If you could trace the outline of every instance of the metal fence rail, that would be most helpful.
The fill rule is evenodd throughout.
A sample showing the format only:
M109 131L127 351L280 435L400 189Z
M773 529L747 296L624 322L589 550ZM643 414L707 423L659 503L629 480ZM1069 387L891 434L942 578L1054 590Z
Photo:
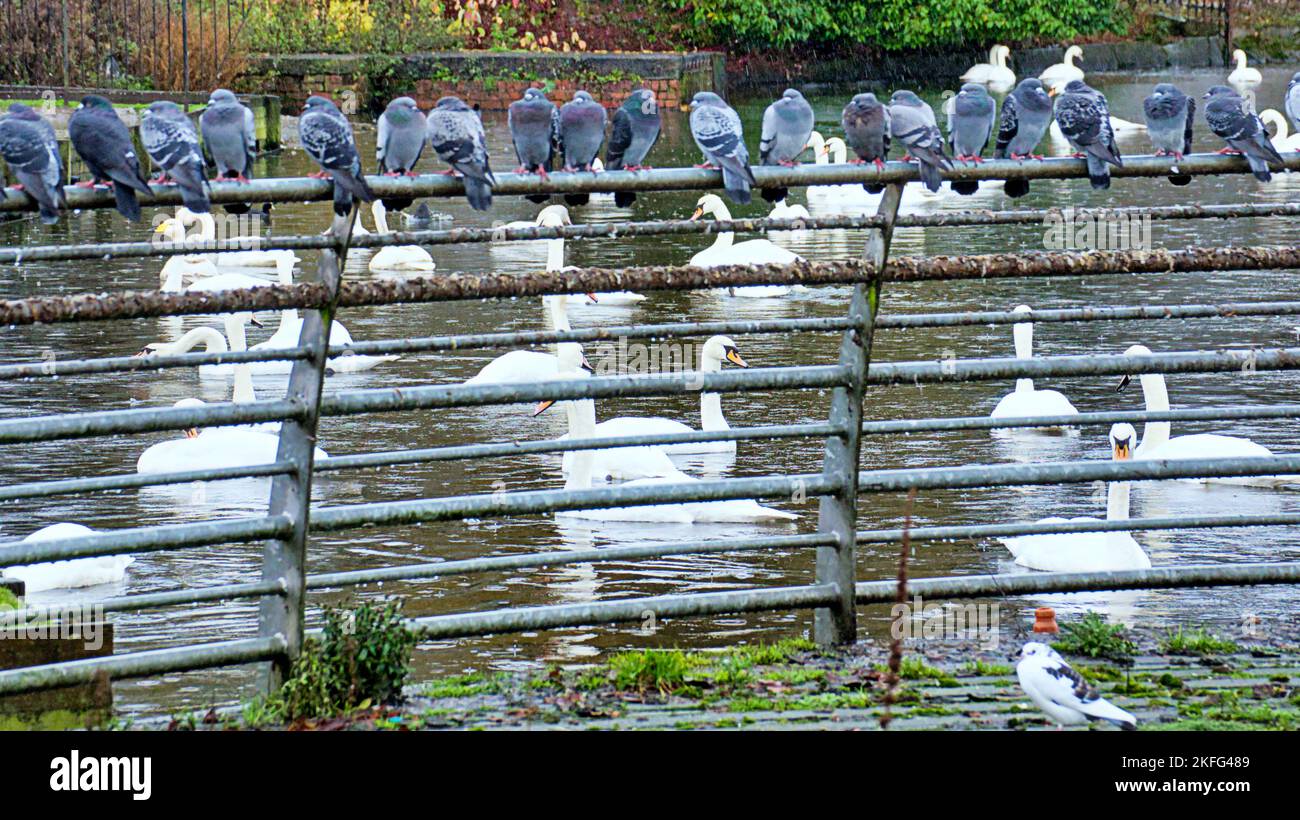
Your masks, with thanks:
M104 673L123 678L252 662L266 663L274 687L302 649L307 591L542 567L691 555L812 550L816 575L801 585L437 615L409 622L422 640L638 620L648 608L661 618L811 608L814 637L825 644L854 640L857 605L894 599L896 581L858 581L858 546L1048 533L1295 526L1300 514L1210 515L1053 523L1005 523L862 530L857 514L876 493L1020 485L1300 474L1300 456L1162 461L1079 461L862 470L859 437L931 432L1181 420L1294 419L1298 404L1090 413L997 420L982 417L864 420L864 396L891 385L1161 373L1285 372L1300 367L1300 348L897 362L871 361L875 332L981 325L1243 319L1300 314L1300 301L1271 301L903 314L878 314L882 289L893 283L1049 276L1171 275L1300 267L1300 246L913 257L890 256L893 231L903 226L1037 225L1059 210L978 211L898 216L902 186L916 171L906 163L888 163L882 171L866 165L755 169L761 185L888 183L879 213L807 220L672 221L499 230L456 229L349 238L348 219L335 219L328 236L277 237L274 247L321 250L321 265L310 283L214 293L115 293L0 301L0 324L16 326L295 308L307 310L298 346L284 350L0 363L0 384L35 380L281 360L293 363L286 395L280 399L179 408L112 410L0 420L0 445L280 421L279 449L271 463L143 475L106 475L0 484L0 502L254 477L270 484L265 516L109 531L48 541L0 544L0 566L241 542L263 544L260 578L245 582L117 596L98 602L109 613L232 600L258 600L258 637L137 652L88 661L0 671L0 694L82 682ZM311 535L378 526L736 499L781 500L818 499L815 531L483 557L311 574L305 547ZM480 442L313 457L318 421L325 417L618 397L739 393L762 394L790 390L825 391L826 419L715 431L518 442ZM619 290L677 290L781 283L850 285L852 292L845 316L602 327L385 339L331 348L324 330L335 315L352 307ZM811 442L823 448L820 472L393 500L323 506L309 502L315 475L428 463L705 441ZM716 334L836 333L841 344L832 361L704 374L607 375L519 384L471 385L427 384L330 392L323 388L327 357L345 354L419 353L637 339L696 338ZM865 229L862 259L714 269L675 266L572 270L516 276L445 273L396 281L342 281L349 248L789 229ZM1072 590L1297 583L1300 563L1173 567L1117 573L995 575L912 580L910 590L933 597L1008 596ZM501 173L498 194L717 188L718 173L688 168L637 173L554 174L549 181ZM198 247L135 243L0 249L0 263L157 256L239 249L239 242ZM1225 219L1300 216L1300 203L1081 210L1092 218ZM327 199L328 183L303 179L262 180L246 185L214 184L214 202ZM1085 175L1082 161L1062 159L1027 163L993 161L951 172L958 179L1078 179ZM371 178L381 195L459 196L459 180L431 174L413 179ZM1198 155L1179 164L1186 174L1242 173L1248 169L1240 158ZM1168 160L1128 156L1114 176L1165 176ZM112 205L107 191L68 190L75 208ZM9 189L0 210L29 209L27 195ZM158 188L156 203L174 202L174 190ZM36 606L19 615L46 615L55 608ZM1288 156L1288 167L1300 171L1298 154Z

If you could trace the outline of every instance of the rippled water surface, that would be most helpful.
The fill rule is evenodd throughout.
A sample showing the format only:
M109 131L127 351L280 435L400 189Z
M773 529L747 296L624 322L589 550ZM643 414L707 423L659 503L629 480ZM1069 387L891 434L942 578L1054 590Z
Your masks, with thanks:
M358 595L401 595L413 615L801 583L813 577L811 553L774 552L699 556L452 577L359 590ZM311 539L310 570L322 572L513 553L814 531L816 503L786 505L802 517L791 525L678 526L587 523L541 516L362 530ZM1135 304L1197 303L1297 298L1294 270L891 285L883 294L884 312ZM811 623L808 612L672 620L646 636L634 625L472 639L423 646L415 656L419 674L580 659L629 645L706 646L802 634ZM9 504L0 509L0 537L18 537L60 520L106 529L256 514L265 509L265 483L244 480L206 488L160 489ZM541 439L564 433L562 413L532 418L524 407L502 407L326 419L320 445L334 455L462 443ZM325 476L316 485L318 505L561 487L559 456L529 456L478 463L455 461ZM1297 341L1293 317L1039 326L1034 339L1039 355L1117 352L1139 341L1158 351L1282 345ZM228 398L229 383L184 370L0 384L0 417L167 405L186 396ZM1241 175L1198 179L1183 189L1149 179L1116 179L1109 191L1093 191L1083 181L1033 183L1031 195L1012 206L999 191L982 191L977 199L922 204L923 208L1083 206L1289 201L1300 189L1286 174L1267 185ZM979 432L867 438L863 468L1110 457L1103 429L1087 427L1079 437L998 438ZM734 300L689 293L656 294L635 308L593 307L573 310L574 326L736 318L842 316L848 305L848 288L820 288L782 300ZM1031 521L1050 515L1104 515L1104 500L1094 487L1079 485L922 493L911 512L916 525ZM1234 624L1244 612L1282 616L1295 598L1285 587L1235 590L1121 593L1053 601L1060 607L1102 607L1116 617L1147 622ZM356 340L543 327L538 299L351 310L341 317ZM214 318L193 318L0 329L0 361L125 355ZM259 575L259 545L231 545L138 556L123 587L33 597L39 600L71 600L254 580ZM156 434L0 448L5 483L129 472L143 448L170 436ZM236 602L116 615L118 652L253 635L254 605ZM1137 533L1156 566L1295 559L1300 553L1294 534L1279 529ZM34 263L0 268L0 298L156 287L158 260ZM1167 483L1134 487L1134 516L1300 511L1300 494ZM172 711L234 700L254 692L255 670L243 667L116 684L119 703L128 711ZM868 419L986 414L1012 384L973 383L871 390L865 405ZM968 327L879 333L874 354L879 361L1011 355L1009 327ZM495 353L476 350L407 356L370 372L330 377L327 390L456 383L474 374ZM1294 401L1294 374L1172 376L1168 387L1175 408ZM1041 227L902 229L894 242L898 254L978 253L1044 247ZM740 442L736 458L697 457L687 468L703 478L820 471L821 444L808 442ZM578 265L681 264L710 240L696 235L569 242L567 262ZM1155 246L1295 243L1295 220L1255 219L1228 222L1184 221L1153 226ZM144 239L148 226L128 226L112 211L78 213L51 229L30 220L0 223L0 245ZM824 421L830 394L802 391L724 396L725 415L736 426ZM1000 543L964 542L917 545L911 566L915 576L1014 570ZM839 340L829 335L738 337L743 356L755 366L833 363ZM439 271L525 271L542 267L541 245L434 248ZM696 193L644 193L629 212L600 201L573 211L575 223L680 217L691 213ZM1053 381L1083 411L1139 407L1139 391L1116 392L1113 378ZM1178 432L1219 431L1250 437L1280 452L1299 452L1291 420L1178 425ZM860 255L864 233L832 230L782 240L809 259L841 259ZM663 414L698 424L697 404L683 397L599 402L598 416ZM471 212L462 201L430 202L465 227L533 217L536 205L503 196L489 215ZM1094 81L1108 95L1115 115L1140 122L1140 102L1158 78L1134 76ZM699 161L680 113L673 112L651 163L664 167ZM274 231L283 234L318 232L326 226L328 205L277 207ZM863 497L861 527L898 527L906 514L904 497ZM892 547L860 547L860 578L890 578L898 559ZM288 152L258 162L259 176L296 176L310 170L303 154ZM1260 107L1279 107L1292 69L1266 69ZM846 94L815 99L820 130L833 135ZM489 137L498 168L511 166L504 119L488 119ZM791 201L807 202L815 215L854 208L796 190ZM1219 77L1206 71L1176 78L1186 92L1199 94ZM752 149L765 99L742 104ZM866 608L863 629L878 635L887 630L884 608ZM257 378L259 398L280 394L284 378ZM1120 142L1127 154L1150 150L1141 132ZM368 278L364 254L352 253L347 275ZM1197 150L1218 148L1200 121ZM312 605L347 600L343 592L312 596ZM373 155L373 131L359 133L365 157ZM250 344L272 333L275 319L268 329L250 331ZM758 203L736 214L763 215Z

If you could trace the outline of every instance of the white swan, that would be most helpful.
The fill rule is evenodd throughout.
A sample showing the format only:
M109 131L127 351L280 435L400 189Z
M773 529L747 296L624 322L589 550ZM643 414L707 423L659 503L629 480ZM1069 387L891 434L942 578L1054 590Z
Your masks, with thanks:
M1078 411L1064 395L1055 390L1036 390L1031 378L1017 379L1015 390L1001 399L990 415L991 418L1015 418L1051 415L1077 415ZM1013 338L1017 360L1025 360L1033 358L1033 322L1021 322L1013 325ZM1062 427L1047 428L1014 428L1029 431L1062 431ZM1028 313L1031 309L1026 305L1019 305L1012 311L1016 313Z
M1058 85L1063 86L1074 80L1082 81L1085 77L1084 71L1074 64L1074 58L1082 59L1084 51L1077 45L1070 45L1065 51L1063 62L1051 65L1045 69L1039 76L1039 80L1048 88Z
M1170 437L1171 425L1169 421L1152 421L1145 424L1140 445L1135 449L1134 458L1140 460L1269 457L1273 455L1269 449L1246 438L1212 434L1195 434ZM1170 407L1165 379L1162 374L1144 374L1139 377L1143 393L1146 410L1150 412L1168 411ZM1194 479L1206 483L1217 483L1274 488L1286 485L1300 484L1300 476L1275 476L1213 477ZM1125 351L1125 356L1151 356L1151 350L1142 345L1133 345ZM1121 389L1132 380L1126 375L1119 384Z
M586 294L584 304L589 305L614 306L631 306L647 300L644 295L627 291L617 291ZM522 227L560 227L572 224L568 209L562 205L551 205L541 210L533 223L524 223ZM560 237L546 240L531 240L544 242L546 246L546 270L551 273L568 269L565 263L565 240ZM519 224L509 223L507 227Z
M1235 49L1232 56L1236 64L1235 68L1227 77L1228 83L1239 90L1258 85L1262 82L1262 76L1259 70L1247 65L1247 56L1243 49Z
M179 243L189 242L212 243L217 240L215 219L211 213L197 214L182 206L175 211L175 217L163 221L156 230L167 235L171 241ZM291 250L244 250L205 254L217 267L277 267L285 260L291 260L293 265L302 261ZM199 225L199 232L192 236L186 234L186 229L196 223ZM239 237L225 237L230 240Z
M767 218L778 219L807 219L812 217L806 207L800 204L789 204L784 198L774 204Z
M164 265L164 281L160 289L165 292L186 292L191 291L214 292L233 289L264 287L276 284L292 285L296 257L290 254L276 258L277 280L271 280L252 274L233 272L222 273L218 267L211 268L215 273L211 275L200 274L197 269L179 266L170 269ZM191 278L190 284L184 284L184 279L187 275Z
M659 417L617 417L595 424L595 437L675 434L695 432L690 426L674 419ZM707 340L700 353L700 373L720 373L724 359L741 368L749 367L740 355L734 342L726 336L715 336ZM721 395L716 393L702 393L700 398L701 430L706 431L722 431L730 429L721 408ZM736 441L729 440L658 445L664 452L674 454L730 453L736 451ZM565 453L565 472L570 472L573 453Z
M1014 557L1016 564L1030 569L1053 572L1090 572L1151 568L1150 558L1129 532L1121 531L1103 532L1037 534L1000 539ZM1129 515L1130 486L1128 482L1110 482L1107 489L1107 521L1127 520ZM1131 459L1136 432L1127 422L1113 425L1110 432L1113 460L1120 461ZM1038 523L1057 523L1073 521L1097 521L1090 517L1068 519L1053 516Z
M287 309L280 312L280 322L274 334L265 341L252 346L252 350L282 349L296 347L301 336L303 321L296 309ZM326 375L367 371L383 363L397 360L401 357L394 354L372 355L345 352L329 357L326 368ZM332 349L351 344L355 341L345 326L336 320L331 323L329 344ZM293 361L281 360L253 364L255 368L260 364L268 367L263 370L256 370L260 373L289 373L292 369Z
M1011 52L1008 46L998 44L991 47L988 62L974 64L960 79L964 82L972 82L1007 88L1014 86L1016 79L1016 75L1006 64Z
M1289 135L1289 128L1285 117L1279 112L1274 109L1266 109L1258 115L1265 124L1271 124L1275 126L1275 131L1271 139L1272 145L1280 152L1293 152L1300 151L1300 133Z
M53 589L78 588L121 582L125 577L126 569L134 560L131 556L110 555L7 567L0 571L0 577L16 578L24 582L26 594ZM94 534L95 530L76 523L58 523L43 528L23 538L22 543L45 541Z
M733 232L719 232L712 246L695 254L689 263L694 266L709 267L732 265L759 265L771 263L787 264L803 260L800 256L766 239L757 239L735 243ZM697 201L697 207L690 220L697 220L706 215L711 215L716 219L726 221L732 218L728 208L716 194L706 194ZM737 297L763 298L784 296L790 293L792 288L787 285L765 285L761 286L747 286L722 289Z
M677 503L606 509L556 512L558 516L610 521L656 522L687 524L697 523L760 522L796 519L798 515L762 506L751 499L721 501ZM564 401L571 435L575 438L592 438L595 434L595 406L591 399ZM576 451L565 486L566 491L591 489L593 457L592 451ZM562 373L572 376L580 369L582 358L581 347L571 342L558 345ZM699 481L678 471L670 476L634 480L619 486L642 486L652 484L669 484ZM535 412L541 412L551 404L543 402Z
M205 326L192 329L174 342L157 342L148 344L136 355L143 357L158 355L169 356L187 353L200 344L204 345L204 353L240 352L246 349L245 324L250 323L260 326L250 313L223 314L225 334L212 327ZM254 391L251 377L257 369L263 366L275 366L281 364L276 362L255 362L239 364L216 364L200 365L198 369L201 378L234 376L233 393L235 402L250 402L254 400ZM282 373L286 370L266 370L265 373Z
M463 383L467 385L509 383L527 383L552 380L560 377L559 363L555 354L526 350L515 350L494 358L473 377ZM567 313L568 296L561 294L542 297L543 310L550 330L567 331L571 329Z
M386 246L379 249L369 258L368 267L371 272L396 271L432 271L436 269L436 265L431 256L424 248L413 245L406 246ZM390 233L386 218L386 210L381 200L377 199L371 205L372 215L375 221L377 234L382 235Z
M868 192L858 183L809 186L805 192L810 206L817 210L843 211L848 208L855 212L875 211L883 197L883 192L873 194ZM819 165L848 163L848 150L845 141L837 136L826 140L820 132L814 131L810 134L808 144L813 152L814 163Z

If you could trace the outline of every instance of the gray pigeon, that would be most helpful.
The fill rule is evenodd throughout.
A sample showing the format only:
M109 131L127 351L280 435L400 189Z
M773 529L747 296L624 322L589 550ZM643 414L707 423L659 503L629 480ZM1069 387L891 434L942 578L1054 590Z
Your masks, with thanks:
M606 170L642 170L644 160L658 139L661 128L661 116L653 90L643 88L633 91L615 113L606 153ZM617 207L628 207L636 200L636 193L628 191L619 191L614 194Z
M1050 127L1054 112L1053 101L1045 89L1041 81L1035 78L1029 78L1021 81L1013 91L1003 100L994 154L995 158L1021 160L1026 158L1043 159L1042 155L1035 155L1033 151ZM1029 181L1024 179L1008 179L1003 190L1009 197L1016 198L1023 196L1029 192Z
M253 111L238 101L234 93L226 89L216 89L211 93L206 107L199 119L199 127L205 153L216 168L218 179L227 179L246 184L252 177L252 166L257 143ZM237 214L249 212L249 205L245 203L229 203L223 206L227 212Z
M764 113L760 141L760 162L765 165L794 166L797 158L806 148L814 125L814 114L811 106L798 90L786 89L781 98L768 106ZM764 199L774 203L784 200L788 194L788 188L763 188L760 193Z
M1155 149L1156 156L1171 156L1178 162L1191 150L1196 105L1194 99L1184 94L1172 84L1162 83L1155 86L1151 95L1144 99L1143 109L1150 139ZM1192 178L1185 174L1173 174L1168 177L1171 184L1188 185Z
M596 102L588 92L581 90L575 93L574 98L560 107L557 130L557 140L565 162L564 171L590 171L604 141L607 116L603 106ZM584 205L590 200L587 193L565 194L565 202L570 205Z
M952 168L951 161L944 149L944 142L932 109L913 92L901 89L892 95L889 106L891 125L891 135L903 145L908 156L918 161L921 181L931 192L937 192L941 186L940 170Z
M508 109L508 125L519 166L515 173L535 173L546 179L553 166L558 110L541 89L529 87L520 100L511 103ZM524 197L532 202L545 203L551 198L545 194L535 194Z
M855 164L870 162L883 171L890 144L890 119L888 109L871 93L863 93L855 96L843 109L841 121L846 137L846 144L856 153ZM882 184L864 183L863 187L870 193L880 193L885 188Z
M1292 122L1294 131L1300 132L1300 72L1296 72L1290 82L1286 94L1284 107Z
M722 171L725 191L730 199L737 204L748 204L751 200L751 186L756 184L743 138L743 129L739 115L716 94L711 92L697 92L690 105L689 123L692 135L706 161L701 167L710 168L719 167Z
M1285 161L1272 145L1264 124L1255 113L1247 111L1245 101L1231 88L1222 85L1211 87L1204 96L1207 101L1205 113L1206 120L1212 131L1226 142L1228 146L1217 153L1244 155L1255 177L1260 181L1267 182L1271 180L1269 162L1281 164Z
M1090 183L1094 189L1108 189L1110 184L1108 164L1122 167L1122 161L1112 130L1107 102L1104 95L1079 80L1072 80L1065 88L1056 103L1055 118L1062 132L1079 157L1086 158Z
M311 96L307 101L299 120L300 143L311 158L321 167L323 171L310 175L319 178L332 178L334 191L333 202L334 213L341 218L347 216L351 210L354 196L365 202L373 202L376 197L363 178L361 164L350 124L346 118L330 100L319 96Z
M84 187L100 183L108 184L113 188L117 209L127 220L136 221L140 219L140 207L136 197L136 191L151 197L152 192L141 170L129 132L106 98L96 95L87 95L70 118L68 128L71 143L87 167L92 179L77 184Z
M955 159L959 161L982 162L981 156L991 138L996 117L996 104L983 85L966 82L956 96L954 104L953 115L949 120L949 140ZM960 195L973 195L978 189L978 182L973 180L957 180L952 183L952 189Z
M49 225L57 223L60 207L66 207L62 160L53 128L36 111L21 103L12 103L7 116L0 120L0 154L12 170L21 188L27 191L37 203L42 223Z
M421 155L427 140L426 118L412 97L400 97L393 100L379 118L377 128L376 156L379 172L386 176L417 176L414 169ZM390 210L403 210L414 202L411 198L388 198L383 200L384 206Z
M180 106L170 101L160 100L152 103L142 111L140 125L140 135L146 151L162 172L159 182L174 181L180 188L184 206L195 213L208 213L211 209L204 161L201 153L198 134L193 124Z
M492 200L491 186L497 182L490 168L485 135L479 115L459 98L448 96L440 99L427 118L427 122L430 144L441 159L463 176L467 200L473 209L483 211L490 209Z

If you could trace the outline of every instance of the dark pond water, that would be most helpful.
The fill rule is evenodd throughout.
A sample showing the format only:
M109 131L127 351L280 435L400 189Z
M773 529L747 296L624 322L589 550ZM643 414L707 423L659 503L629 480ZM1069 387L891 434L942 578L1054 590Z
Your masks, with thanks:
M810 553L778 552L563 567L363 588L356 595L400 595L417 615L808 582L813 572ZM803 517L785 527L597 525L539 516L357 531L312 539L309 557L312 572L516 553L815 529L815 505L785 505ZM923 284L887 288L882 309L890 313L969 309L1292 299L1298 294L1292 271ZM707 646L803 634L811 621L807 612L673 620L647 636L635 625L463 640L423 646L416 654L417 674L579 660L627 646ZM73 521L105 529L257 513L265 507L264 487L243 483L211 488L200 498L186 488L19 503L0 508L0 535L17 538L54 521ZM327 419L320 444L333 455L458 443L540 439L563 433L561 413L532 418L517 407ZM558 456L435 464L332 476L318 483L317 503L330 505L422 497L554 487L562 483ZM1119 351L1138 341L1158 351L1281 345L1297 341L1293 318L1041 326L1034 339L1040 355ZM149 373L0 384L0 417L170 404L185 396L227 398L229 383L187 371ZM1104 429L1086 428L1080 437L1000 439L984 433L949 433L865 441L864 468L1109 457ZM1271 619L1291 613L1295 594L1284 587L1234 590L1127 593L1052 601L1061 608L1101 607L1117 618L1153 623L1209 623L1231 628L1246 611ZM1285 175L1266 186L1245 175L1198 179L1184 189L1156 180L1116 180L1109 191L1095 192L1081 181L1040 183L1017 206L1270 202L1292 200L1300 187ZM634 322L844 315L849 291L825 287L784 300L724 300L696 294L658 294L634 308L597 307L574 310L574 326ZM923 493L912 511L916 525L1035 520L1050 515L1105 515L1094 487L1068 486ZM358 340L542 327L537 300L354 309L341 318ZM0 329L0 360L7 362L126 354L214 319L201 318ZM214 585L254 579L260 562L255 544L140 555L122 587L40 597L47 601ZM0 449L6 483L128 472L143 448L168 436L155 434ZM236 602L116 616L118 652L253 635L254 606ZM1137 534L1156 566L1295 559L1300 553L1295 534L1278 529ZM0 298L154 287L159 264L147 259L14 265L0 269ZM119 702L128 712L172 711L234 701L254 692L255 671L245 667L116 684ZM1227 512L1300 511L1300 494L1167 483L1134 488L1134 516ZM988 413L1011 384L986 383L873 390L866 401L870 419ZM1008 327L969 327L918 332L882 331L875 346L878 361L1012 354ZM1292 374L1172 377L1168 386L1175 407L1293 401L1297 382ZM412 355L369 372L331 377L327 390L456 382L475 374L492 351ZM900 254L973 253L1044 247L1042 227L902 230L895 243ZM1255 219L1221 223L1190 221L1153 225L1155 246L1294 243L1297 231L1291 219ZM749 476L820 470L821 445L809 443L741 443L735 459L697 461L688 468L699 476ZM577 265L684 263L709 241L698 236L569 242L568 262ZM128 226L113 212L78 213L52 229L27 221L0 224L0 245L144 239L148 226ZM824 420L829 394L806 392L725 396L725 414L735 426ZM1005 549L994 541L918 545L912 563L914 576L1013 570ZM812 334L738 338L744 358L758 367L833 362L838 340ZM476 272L541 268L542 248L474 245L434 249L439 270ZM599 201L573 212L575 223L680 217L691 213L697 194L643 194L630 212ZM1081 411L1140 406L1140 394L1115 392L1112 378L1057 381ZM1298 451L1292 421L1180 425L1182 432L1218 430L1252 438L1281 452ZM865 241L861 232L837 231L783 241L810 259L856 257ZM1155 76L1128 76L1093 81L1109 95L1114 115L1136 121ZM499 198L491 215L473 213L460 201L430 203L462 226L532 218L537 207L517 198ZM687 398L601 401L598 415L654 414L698 422L696 404ZM673 113L651 162L662 167L698 161L682 115ZM274 230L288 235L323 230L327 204L279 207ZM868 528L901 525L905 499L885 494L862 499L861 526ZM892 550L868 546L860 551L860 578L891 578L897 558ZM288 152L259 162L259 176L296 176L310 170L304 155ZM1291 69L1267 69L1259 106L1279 108ZM843 95L814 99L821 131L836 134ZM488 131L498 168L510 167L505 121L492 119ZM752 148L766 99L741 104ZM1199 93L1220 79L1211 72L1178 76L1184 91ZM885 608L866 608L863 634L886 634ZM1122 138L1125 153L1148 153L1145 135ZM283 379L258 378L259 397L278 395ZM1013 207L995 190L976 200L983 208ZM369 277L362 254L351 255L348 275ZM312 606L346 601L351 593L313 595ZM917 207L961 209L973 203L950 198ZM840 206L813 195L813 213L839 212ZM372 154L373 132L359 134L365 157ZM735 210L745 216L765 213L756 205ZM1197 150L1219 147L1202 133ZM269 331L251 331L250 344Z

